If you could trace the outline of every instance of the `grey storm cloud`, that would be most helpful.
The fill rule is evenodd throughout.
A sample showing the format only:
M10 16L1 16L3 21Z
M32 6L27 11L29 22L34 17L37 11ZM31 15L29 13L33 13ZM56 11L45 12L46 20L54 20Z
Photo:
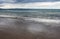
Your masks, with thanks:
M49 2L60 1L60 0L16 0L16 2Z
M22 3L33 2L49 2L60 1L60 0L0 0L0 3Z

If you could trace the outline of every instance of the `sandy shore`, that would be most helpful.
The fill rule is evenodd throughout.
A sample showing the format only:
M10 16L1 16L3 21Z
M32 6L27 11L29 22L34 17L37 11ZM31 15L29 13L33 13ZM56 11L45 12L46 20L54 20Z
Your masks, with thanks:
M60 23L56 24L57 23L50 23L40 22L40 23L32 21L25 20L21 18L17 19L19 18L0 18L0 39L60 39Z

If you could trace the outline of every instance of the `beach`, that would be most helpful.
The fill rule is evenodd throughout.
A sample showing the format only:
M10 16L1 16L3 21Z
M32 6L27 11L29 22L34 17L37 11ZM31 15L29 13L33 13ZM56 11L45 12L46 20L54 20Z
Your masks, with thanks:
M57 11L55 10L56 11L52 10L53 11L49 10L48 11L46 10L27 10L29 11L22 9L24 10L0 10L0 39L60 39L60 14L58 9Z

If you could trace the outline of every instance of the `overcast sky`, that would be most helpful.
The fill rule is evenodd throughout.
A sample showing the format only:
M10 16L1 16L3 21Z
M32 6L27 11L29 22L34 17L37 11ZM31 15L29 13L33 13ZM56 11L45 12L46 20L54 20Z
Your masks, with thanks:
M0 3L23 3L34 2L53 2L60 1L60 0L0 0Z
M51 8L56 9L60 9L60 0L0 0L0 8L39 8L37 9L42 8L53 9Z

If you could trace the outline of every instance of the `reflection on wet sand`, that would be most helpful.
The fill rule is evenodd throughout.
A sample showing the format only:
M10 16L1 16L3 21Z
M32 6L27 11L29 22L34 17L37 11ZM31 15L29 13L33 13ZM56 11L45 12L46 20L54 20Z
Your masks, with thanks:
M9 18L0 18L0 39L60 39L60 23L58 24L54 23L50 23L38 22L31 21L22 19L22 18L17 19Z

